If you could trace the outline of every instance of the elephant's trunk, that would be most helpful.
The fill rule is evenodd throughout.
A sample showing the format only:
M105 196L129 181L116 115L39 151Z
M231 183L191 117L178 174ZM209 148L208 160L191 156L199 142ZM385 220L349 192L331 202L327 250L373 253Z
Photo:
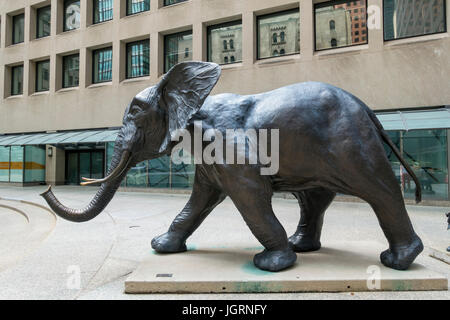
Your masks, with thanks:
M129 164L129 161L123 161L123 155L121 158L121 152L116 146L109 170L108 171L108 176L113 172L118 172L117 176L111 178L107 181L103 183L93 199L91 201L88 206L83 209L75 209L69 208L60 203L51 190L51 186L49 186L48 190L41 194L53 211L60 217L73 222L83 222L91 220L101 213L111 200L120 185L121 182L127 173L129 168L128 167L118 168Z

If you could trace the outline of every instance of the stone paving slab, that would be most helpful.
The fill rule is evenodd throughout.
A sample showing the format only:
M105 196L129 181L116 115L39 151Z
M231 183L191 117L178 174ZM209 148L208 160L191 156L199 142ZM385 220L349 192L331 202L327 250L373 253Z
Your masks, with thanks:
M217 246L197 248L184 253L172 254L149 254L133 273L125 280L125 293L245 293L260 292L350 292L369 291L368 280L371 289L383 291L402 291L447 290L448 285L446 277L428 269L420 264L414 263L408 271L398 271L384 267L378 260L379 252L384 248L378 242L336 242L325 245L320 251L302 254L298 254L297 264L283 272L273 273L259 270L252 263L253 256L262 250L262 247L229 247ZM372 279L378 272L380 276L379 290L371 286L377 283Z

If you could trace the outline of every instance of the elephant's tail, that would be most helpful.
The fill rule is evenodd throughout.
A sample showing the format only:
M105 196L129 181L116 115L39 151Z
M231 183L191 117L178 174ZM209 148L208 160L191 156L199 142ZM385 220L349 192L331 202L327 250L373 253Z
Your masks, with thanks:
M382 125L374 113L366 106L366 110L370 118L375 125L383 140L390 147L404 167L408 173L414 181L416 186L415 197L416 203L421 202L422 198L421 185L416 175L404 158L402 156L400 152L396 146L389 137Z

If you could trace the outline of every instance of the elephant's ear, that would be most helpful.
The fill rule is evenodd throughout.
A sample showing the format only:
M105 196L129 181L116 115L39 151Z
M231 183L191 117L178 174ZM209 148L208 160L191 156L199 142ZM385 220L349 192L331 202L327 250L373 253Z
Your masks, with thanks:
M161 106L166 109L168 127L166 136L159 150L162 154L166 150L171 140L176 134L177 130L186 128L188 122L194 113L198 111L217 82L220 76L221 72L220 66L214 63L200 62L182 62L173 67L162 79L158 86L162 101Z

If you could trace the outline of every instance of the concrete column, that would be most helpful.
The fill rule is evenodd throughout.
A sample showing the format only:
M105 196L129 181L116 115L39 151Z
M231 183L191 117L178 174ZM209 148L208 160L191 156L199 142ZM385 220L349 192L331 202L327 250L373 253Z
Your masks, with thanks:
M163 43L162 36L157 32L152 32L150 35L150 79L152 83L155 83L159 77L163 72Z
M57 83L61 83L61 74L58 78L57 73L57 55L53 53L50 57L50 72L49 76L50 76L49 88L49 92L52 94L56 92L57 88Z
M447 200L450 200L450 170L449 172L450 166L450 129L448 129L447 132L447 159L448 157L447 166L447 171L448 189L448 196Z
M383 50L384 43L383 26L383 0L368 0L368 18L367 22L368 30L368 37L369 51L379 51Z
M88 26L92 24L93 20L93 1L91 0L80 0L80 29L84 29Z
M58 185L64 184L65 180L65 150L61 149L48 145L46 145L46 177L45 179L47 184ZM52 156L49 156L49 147L52 151Z
M24 97L28 96L30 91L29 92L30 72L30 62L29 60L25 60L23 63L23 95Z
M311 60L314 53L314 12L313 5L312 1L300 1L300 52L302 59Z
M91 62L92 58L91 51L86 48L81 48L79 52L79 88L85 88L91 84L92 80Z
M202 22L198 22L194 23L192 32L193 34L193 60L196 61L205 61L206 59L206 48L204 45L206 41L205 30L205 29Z
M120 41L119 39L115 39L112 44L113 56L112 82L113 85L117 85L118 86L120 82L121 81L125 79L125 44Z
M57 18L58 12L58 6L59 8L58 2L60 1L56 0L52 0L54 1L51 1L51 36L55 36L57 34L58 20L58 16Z
M26 6L25 8L24 17L25 17L24 24L24 44L28 44L30 40L30 33L31 29L30 25L31 17L31 10L32 10L30 6Z
M246 11L248 12L243 12L242 17L242 51L243 49L242 56L242 62L244 66L252 66L256 60L256 55L257 49L256 47L257 43L256 36L257 36L255 24L255 16L253 11Z
M2 14L0 17L0 22L1 22L0 26L1 26L0 32L0 36L1 42L0 40L0 45L3 49L6 45L6 30L7 20L7 16L6 14Z

